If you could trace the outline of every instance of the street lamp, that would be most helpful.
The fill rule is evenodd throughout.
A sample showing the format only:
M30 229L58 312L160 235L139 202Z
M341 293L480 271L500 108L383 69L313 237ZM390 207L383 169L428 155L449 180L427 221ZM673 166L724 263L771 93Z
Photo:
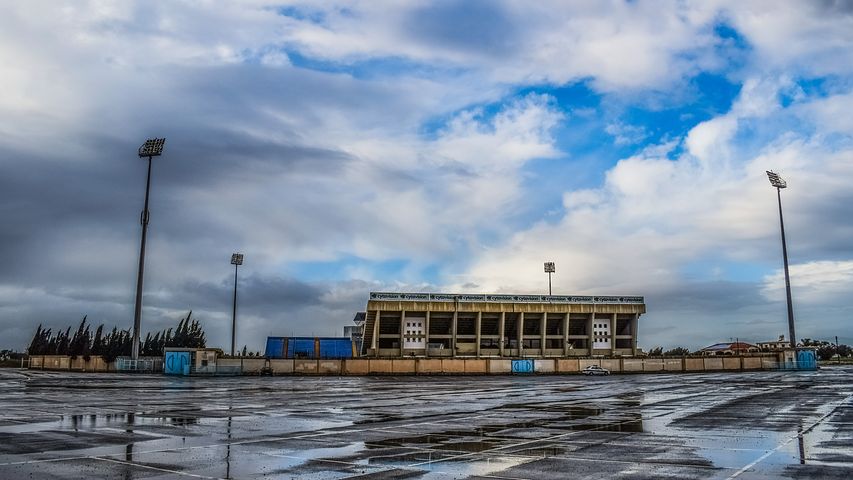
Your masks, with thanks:
M148 158L148 165L144 207L140 219L142 226L141 242L138 271L134 319L134 326L132 338L131 360L137 360L139 352L140 324L141 320L142 296L144 268L145 248L146 244L147 228L149 220L149 210L148 212L152 158L155 156L161 156L165 141L165 138L155 138L146 140L144 144L138 148L138 158Z
M544 270L547 274L548 272L549 286L549 296L553 295L552 294L551 283L551 274L555 272L555 263L553 262L545 262L544 265Z
M233 301L232 318L231 353L232 358L235 354L235 345L236 323L236 312L237 290L237 270L239 265L242 265L244 255L240 253L233 253L231 259L231 264L235 266L234 288Z
M792 348L796 348L796 342L794 320L788 263L787 250L781 202L781 189L786 188L787 184L776 172L770 171L765 171L772 186L777 189L777 195L779 210L783 256L787 303L787 308L789 328L789 337Z

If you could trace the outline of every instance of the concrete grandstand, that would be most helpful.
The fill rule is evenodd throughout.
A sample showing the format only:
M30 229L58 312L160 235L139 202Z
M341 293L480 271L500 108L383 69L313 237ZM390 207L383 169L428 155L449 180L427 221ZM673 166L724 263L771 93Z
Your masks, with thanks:
M367 305L361 354L368 357L523 357L628 356L637 354L637 334L639 317L647 310L642 296L584 296L416 293L371 292Z

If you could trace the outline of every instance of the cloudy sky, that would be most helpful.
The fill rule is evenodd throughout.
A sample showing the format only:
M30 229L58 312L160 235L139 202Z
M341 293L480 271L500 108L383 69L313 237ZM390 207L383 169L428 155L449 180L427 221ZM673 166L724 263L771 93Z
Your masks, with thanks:
M798 336L853 342L853 3L846 1L539 1L332 2L58 1L3 1L0 29L0 243L0 348L25 348L38 323L61 329L88 315L92 322L131 328L146 164L135 151L147 137L166 136L166 149L153 168L142 332L171 326L191 308L215 346L229 346L234 250L247 255L240 270L239 343L261 351L266 335L339 335L372 290L547 293L543 261L556 261L555 294L644 294L649 312L641 319L640 345L697 348L733 337L761 342L788 333L776 197L763 172L775 168L789 181L783 195Z

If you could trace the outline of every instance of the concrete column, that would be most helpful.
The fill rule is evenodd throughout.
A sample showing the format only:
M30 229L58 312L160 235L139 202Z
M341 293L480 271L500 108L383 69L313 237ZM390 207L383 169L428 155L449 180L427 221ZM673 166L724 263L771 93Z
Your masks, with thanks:
M518 344L518 355L520 358L523 354L523 332L524 316L524 312L520 312L518 322L517 328Z
M475 331L476 333L476 356L480 358L481 350L481 332L482 312L478 310L476 321Z
M376 310L376 318L374 324L374 328L372 340L372 347L374 351L374 356L379 357L378 346L379 328L381 317L381 310Z
M540 356L544 358L545 356L545 349L547 329L547 321L548 313L544 312L542 316L541 322L540 343Z
M593 324L595 321L595 308L590 315L590 317L587 322L588 330L588 342L589 354L592 355L593 351L594 336L593 329Z
M569 337L568 339L570 313L565 313L563 321L563 355L568 357L569 347Z
M406 311L401 311L400 325L399 342L399 355L401 358L404 354L403 349L404 351L405 331Z
M425 338L425 351L424 353L426 357L429 357L429 346L430 340L429 336L430 320L430 312L431 311L427 310L425 316L425 332L424 330Z
M502 358L505 354L505 319L506 317L505 312L501 312L499 322L499 354Z
M630 326L632 338L632 355L636 356L637 354L638 321L639 315L638 313L635 313Z
M616 346L616 334L617 314L613 312L610 322L610 329L611 351L611 357L615 356Z

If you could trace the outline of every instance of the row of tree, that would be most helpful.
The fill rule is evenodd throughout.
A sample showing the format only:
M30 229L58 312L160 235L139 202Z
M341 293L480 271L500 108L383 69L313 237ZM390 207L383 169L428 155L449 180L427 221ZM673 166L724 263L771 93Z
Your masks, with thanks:
M825 361L835 357L837 355L841 357L850 357L853 353L853 348L844 344L835 344L830 342L813 340L805 337L798 345L815 348L819 360ZM684 347L678 347L664 351L663 348L658 346L649 350L648 355L652 357L667 356L678 356L701 355L701 352L692 352L688 349Z
M115 327L105 335L103 325L99 325L93 335L85 315L77 328L72 334L70 326L64 331L53 333L51 329L44 329L39 325L27 351L29 355L66 355L75 358L79 356L87 360L94 355L102 356L109 363L120 356L131 356L132 344L132 335L130 330L119 330ZM144 340L140 341L139 350L140 356L163 356L164 347L202 348L206 346L205 334L197 319L192 319L192 310L186 317L180 320L176 328L170 328L152 335L147 333Z
M850 357L853 353L853 348L845 344L837 344L826 341L813 340L808 338L804 338L801 345L815 348L819 360L824 361L830 360L837 355L841 357Z

